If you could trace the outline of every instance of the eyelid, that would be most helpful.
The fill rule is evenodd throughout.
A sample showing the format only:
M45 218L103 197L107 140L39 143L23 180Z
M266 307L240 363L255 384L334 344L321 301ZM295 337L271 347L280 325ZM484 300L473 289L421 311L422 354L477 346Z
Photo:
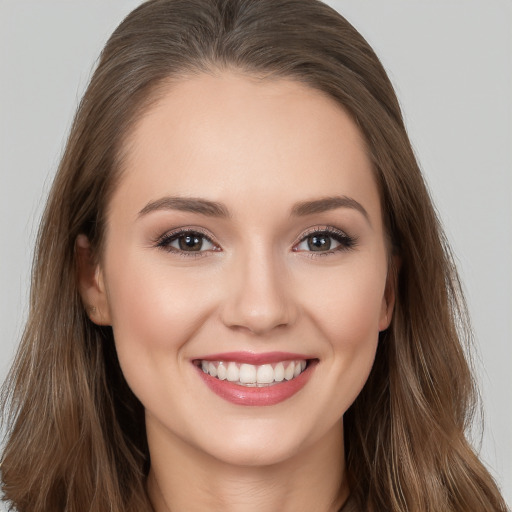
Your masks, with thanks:
M153 245L158 248L188 257L197 257L207 255L204 253L215 252L222 250L219 244L213 235L203 228L195 226L186 226L168 230L153 240ZM210 250L202 251L183 251L163 244L177 238L181 235L186 235L188 234L199 234L216 247L214 251Z
M350 250L357 246L358 238L355 236L350 235L345 231L336 227L327 225L322 225L309 228L300 235L293 244L292 250L295 252L306 252L308 257L317 257L324 256L338 252ZM339 237L340 246L331 250L314 252L315 251L301 251L295 248L310 236L314 234L326 234L335 239Z
M296 240L293 245L296 245L305 239L312 234L325 233L337 235L344 238L349 239L356 239L351 236L345 231L336 227L328 225L320 225L318 226L311 227L301 233Z
M154 246L163 250L188 257L199 257L209 255L207 253L223 251L220 245L215 238L208 230L198 226L185 226L166 231L152 241ZM311 227L301 233L292 246L292 251L297 252L308 252L308 255L314 257L331 254L340 251L353 249L357 244L358 238L350 235L345 231L339 228L328 225L320 225ZM313 234L322 234L326 234L336 239L336 235L341 240L337 240L340 244L340 248L324 251L319 251L315 253L312 251L300 251L295 248ZM187 234L199 234L216 247L215 248L202 251L183 251L164 244L175 240L181 235Z

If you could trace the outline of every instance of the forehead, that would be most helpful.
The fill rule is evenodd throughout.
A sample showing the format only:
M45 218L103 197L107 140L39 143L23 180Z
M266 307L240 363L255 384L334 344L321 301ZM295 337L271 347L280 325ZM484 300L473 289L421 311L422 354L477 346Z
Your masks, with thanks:
M150 109L135 124L126 142L123 177L113 199L113 205L119 196L141 208L149 201L166 194L199 197L235 203L237 198L242 207L244 197L282 203L329 195L350 193L370 203L369 208L379 210L379 198L363 137L352 119L336 101L322 92L292 80L261 80L249 76L226 72L215 75L203 74L169 85Z

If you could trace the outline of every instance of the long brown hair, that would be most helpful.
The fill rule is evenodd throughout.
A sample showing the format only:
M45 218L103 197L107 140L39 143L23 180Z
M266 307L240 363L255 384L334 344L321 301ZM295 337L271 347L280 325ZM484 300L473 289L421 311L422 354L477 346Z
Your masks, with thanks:
M362 510L466 512L470 510L505 511L506 507L492 479L465 438L476 399L464 349L470 338L463 297L450 253L408 139L396 96L381 63L363 37L338 13L318 0L149 0L133 11L111 35L77 113L41 224L34 261L29 316L20 347L4 391L5 412L8 419L8 435L1 466L4 496L20 512L140 512L152 510L144 488L150 462L146 443L143 408L128 387L119 368L110 327L98 327L88 319L77 290L75 244L78 233L86 234L99 255L109 198L122 171L123 145L131 126L158 97L163 85L195 73L232 69L260 78L288 78L329 94L348 110L365 137L380 191L385 224L394 253L398 255L396 305L391 327L381 335L375 364L364 389L344 417L347 464L351 491Z

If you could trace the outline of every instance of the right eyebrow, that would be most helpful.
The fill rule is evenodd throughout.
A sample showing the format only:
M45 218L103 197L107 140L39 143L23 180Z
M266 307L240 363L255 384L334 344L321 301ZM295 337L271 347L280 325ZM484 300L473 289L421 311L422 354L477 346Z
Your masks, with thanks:
M138 216L139 218L152 212L159 210L176 210L200 214L207 216L226 218L230 217L230 214L228 210L223 204L216 202L207 200L202 198L188 197L167 196L150 202L139 212Z

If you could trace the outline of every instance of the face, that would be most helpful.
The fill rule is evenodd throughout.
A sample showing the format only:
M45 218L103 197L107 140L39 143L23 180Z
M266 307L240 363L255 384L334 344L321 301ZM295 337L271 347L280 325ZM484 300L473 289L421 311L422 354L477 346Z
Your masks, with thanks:
M120 363L128 384L145 407L148 431L154 438L184 444L223 461L238 464L269 464L293 457L300 450L342 435L342 416L363 387L373 363L380 331L388 327L393 299L387 284L388 259L378 191L361 134L344 110L325 94L289 80L266 82L226 72L217 76L201 75L171 86L161 100L139 121L127 141L123 175L109 206L104 252L91 282L81 287L85 302L98 306L92 320L112 326Z

